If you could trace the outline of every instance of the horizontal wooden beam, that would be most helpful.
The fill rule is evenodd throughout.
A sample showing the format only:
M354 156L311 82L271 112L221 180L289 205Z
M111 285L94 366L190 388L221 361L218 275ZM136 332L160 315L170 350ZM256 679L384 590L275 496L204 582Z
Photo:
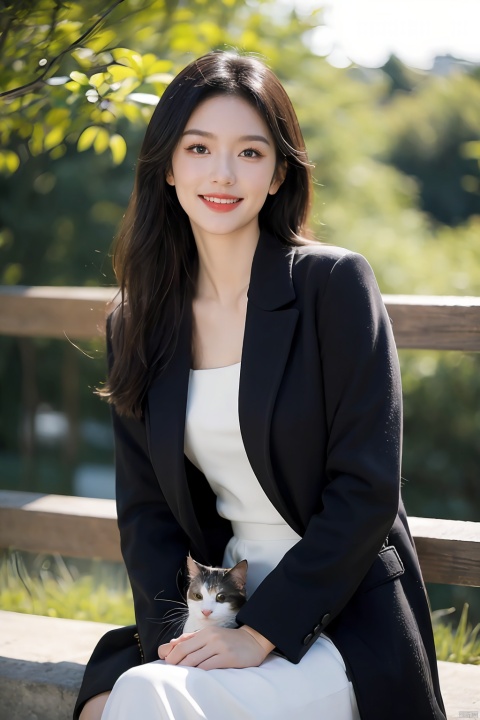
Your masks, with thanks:
M10 287L0 286L0 334L16 336L43 337L77 339L89 339L104 336L106 316L116 304L114 299L118 288L58 287L34 287L16 286Z
M392 324L397 347L403 348L472 351L480 351L480 297L383 295Z
M480 522L475 522L413 517L409 517L409 524L414 540L422 569L423 576L426 582L480 587Z
M21 550L39 553L58 553L69 557L96 558L112 561L121 561L120 542L116 516L115 502L111 500L52 495L44 495L24 492L0 491L0 547L11 547Z
M106 315L118 301L117 288L101 288L0 286L0 335L86 339L103 335ZM480 351L480 297L383 295L392 322L395 337L398 348L435 349L473 351Z
M0 491L0 547L9 547L34 552L58 553L73 557L95 557L107 560L121 561L120 545L114 501L85 498L6 491ZM429 582L473 586L480 586L480 523L411 517L409 521L425 580Z

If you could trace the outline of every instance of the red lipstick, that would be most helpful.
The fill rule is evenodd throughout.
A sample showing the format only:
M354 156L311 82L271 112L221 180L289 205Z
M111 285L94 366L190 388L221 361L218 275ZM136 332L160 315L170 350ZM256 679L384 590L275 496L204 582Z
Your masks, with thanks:
M207 207L214 212L218 212L222 213L229 212L233 210L240 205L243 199L232 195L220 193L215 193L211 195L199 195L200 198Z

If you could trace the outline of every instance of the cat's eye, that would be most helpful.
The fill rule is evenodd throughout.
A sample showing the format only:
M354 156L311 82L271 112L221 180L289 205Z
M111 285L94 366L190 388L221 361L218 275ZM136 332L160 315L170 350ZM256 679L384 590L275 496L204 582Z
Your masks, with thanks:
M203 598L202 594L200 593L194 593L194 599L197 600L202 600Z
M220 603L226 602L225 601L225 595L221 593L220 593L216 595L216 601Z

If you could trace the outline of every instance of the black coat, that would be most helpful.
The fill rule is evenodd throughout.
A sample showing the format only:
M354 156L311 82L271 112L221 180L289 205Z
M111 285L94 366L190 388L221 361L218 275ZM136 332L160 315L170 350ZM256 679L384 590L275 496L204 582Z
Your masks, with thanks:
M262 232L253 258L241 362L239 397L240 426L248 458L264 491L286 522L302 537L251 596L236 618L264 634L289 661L297 664L322 631L328 634L341 652L354 687L362 720L444 720L445 713L439 686L428 602L400 494L402 414L400 371L391 326L372 269L361 255L327 245L286 248L266 232ZM127 420L113 412L116 452L117 502L122 551L133 588L137 626L114 631L102 638L88 664L76 711L90 696L109 689L120 673L133 665L157 659L157 645L171 637L167 627L158 623L171 605L154 597L179 599L178 576L188 552L204 564L221 565L226 543L232 534L230 523L216 514L215 497L202 473L183 455L185 415L191 354L192 309L188 306L181 321L179 341L172 361L149 389L143 421Z

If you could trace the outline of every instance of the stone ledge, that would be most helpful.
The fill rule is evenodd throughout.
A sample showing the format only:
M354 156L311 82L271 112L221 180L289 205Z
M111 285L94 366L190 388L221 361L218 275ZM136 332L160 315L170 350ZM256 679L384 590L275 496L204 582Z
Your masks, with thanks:
M463 664L439 661L438 665L440 678L440 684L447 711L447 720L480 720L480 665Z
M80 685L85 665L98 639L106 632L117 626L98 623L52 618L0 611L0 720L71 720L72 711ZM448 720L458 720L468 718L480 719L480 666L439 662L441 686L447 709Z
M93 622L68 620L0 611L0 720L70 720L87 661L96 643L102 635L116 626Z

